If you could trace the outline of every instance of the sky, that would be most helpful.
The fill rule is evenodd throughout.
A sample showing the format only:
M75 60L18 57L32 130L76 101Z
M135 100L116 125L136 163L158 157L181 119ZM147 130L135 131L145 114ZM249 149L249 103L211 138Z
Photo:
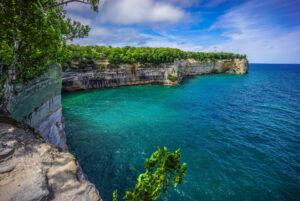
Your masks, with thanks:
M146 47L164 47L177 48L187 51L216 52L230 52L242 54L246 54L250 63L300 63L300 0L101 0L98 12L93 12L87 5L76 3L71 3L67 5L67 10L68 16L85 24L90 26L91 30L87 38L74 40L70 43L82 45L95 45L119 47L127 46Z

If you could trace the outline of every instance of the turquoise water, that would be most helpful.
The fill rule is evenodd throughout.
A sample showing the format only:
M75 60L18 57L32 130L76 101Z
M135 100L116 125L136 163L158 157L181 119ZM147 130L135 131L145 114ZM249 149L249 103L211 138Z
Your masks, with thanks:
M173 151L180 147L182 151L182 161L186 162L188 170L185 183L163 195L160 200L176 201L209 200L300 200L300 65L272 65L252 64L248 75L236 75L226 74L198 76L187 79L179 86L167 86L159 85L126 87L120 88L67 93L63 95L63 108L66 124L66 130L69 149L78 159L84 171L92 182L96 184L104 201L110 201L113 189L118 189L119 196L123 196L124 190L135 185L137 176L144 171L144 162L158 146L166 146Z

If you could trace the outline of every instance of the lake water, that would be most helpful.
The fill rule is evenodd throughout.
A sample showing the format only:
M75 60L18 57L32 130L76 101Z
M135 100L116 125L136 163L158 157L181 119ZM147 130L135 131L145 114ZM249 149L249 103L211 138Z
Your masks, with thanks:
M224 74L197 76L186 79L178 86L168 86L158 85L123 87L119 88L68 93L63 94L63 110L66 123L67 140L70 152L74 154L91 182L99 189L101 197L106 201L112 200L112 191L118 188L119 198L123 197L125 190L135 185L137 176L145 171L143 162L160 146L165 146L172 151L181 148L182 154L181 161L187 163L186 183L179 185L176 189L172 188L166 195L162 195L159 200L177 201L208 200L256 200L300 200L300 65L277 65L251 64L249 74L245 75Z

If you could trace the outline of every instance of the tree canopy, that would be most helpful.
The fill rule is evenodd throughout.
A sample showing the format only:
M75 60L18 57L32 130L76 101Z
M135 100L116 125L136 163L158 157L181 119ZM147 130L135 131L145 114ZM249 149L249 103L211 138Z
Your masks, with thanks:
M86 46L68 45L67 47L70 59L77 59L84 63L92 62L93 59L107 59L110 63L114 64L127 63L151 63L155 64L166 63L174 62L175 59L183 59L192 58L199 61L216 61L220 59L234 59L236 58L241 59L247 57L244 55L229 53L220 52L220 53L189 52L186 52L179 49L169 48L161 48L139 47L134 47L126 46L122 48L116 47L116 48L100 46Z
M60 63L65 59L66 53L66 41L87 36L90 29L88 26L83 25L79 22L67 17L65 7L68 3L77 2L91 5L92 10L97 11L99 0L0 0L0 75L0 93L1 97L0 104L0 111L4 111L5 106L12 98L15 92L14 85L18 82L22 82L30 80L43 71L50 64Z
M0 0L0 62L2 66L2 71L7 71L10 66L15 69L15 76L17 80L24 81L32 78L37 74L44 70L47 65L61 62L64 58L66 54L66 41L87 36L90 29L79 22L72 19L66 16L66 11L63 6L76 1L72 0L65 1L61 0L33 0L29 1L25 0ZM90 4L93 10L97 10L97 4L100 0L77 1L78 2L86 3Z

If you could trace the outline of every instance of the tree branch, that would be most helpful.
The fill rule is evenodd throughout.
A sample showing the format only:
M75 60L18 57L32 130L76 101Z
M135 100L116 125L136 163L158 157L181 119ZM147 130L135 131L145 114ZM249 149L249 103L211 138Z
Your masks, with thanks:
M46 7L45 10L51 8L60 6L65 5L69 3L76 2L82 3L90 5L93 5L91 3L87 2L84 0L68 0L66 1L52 5Z

